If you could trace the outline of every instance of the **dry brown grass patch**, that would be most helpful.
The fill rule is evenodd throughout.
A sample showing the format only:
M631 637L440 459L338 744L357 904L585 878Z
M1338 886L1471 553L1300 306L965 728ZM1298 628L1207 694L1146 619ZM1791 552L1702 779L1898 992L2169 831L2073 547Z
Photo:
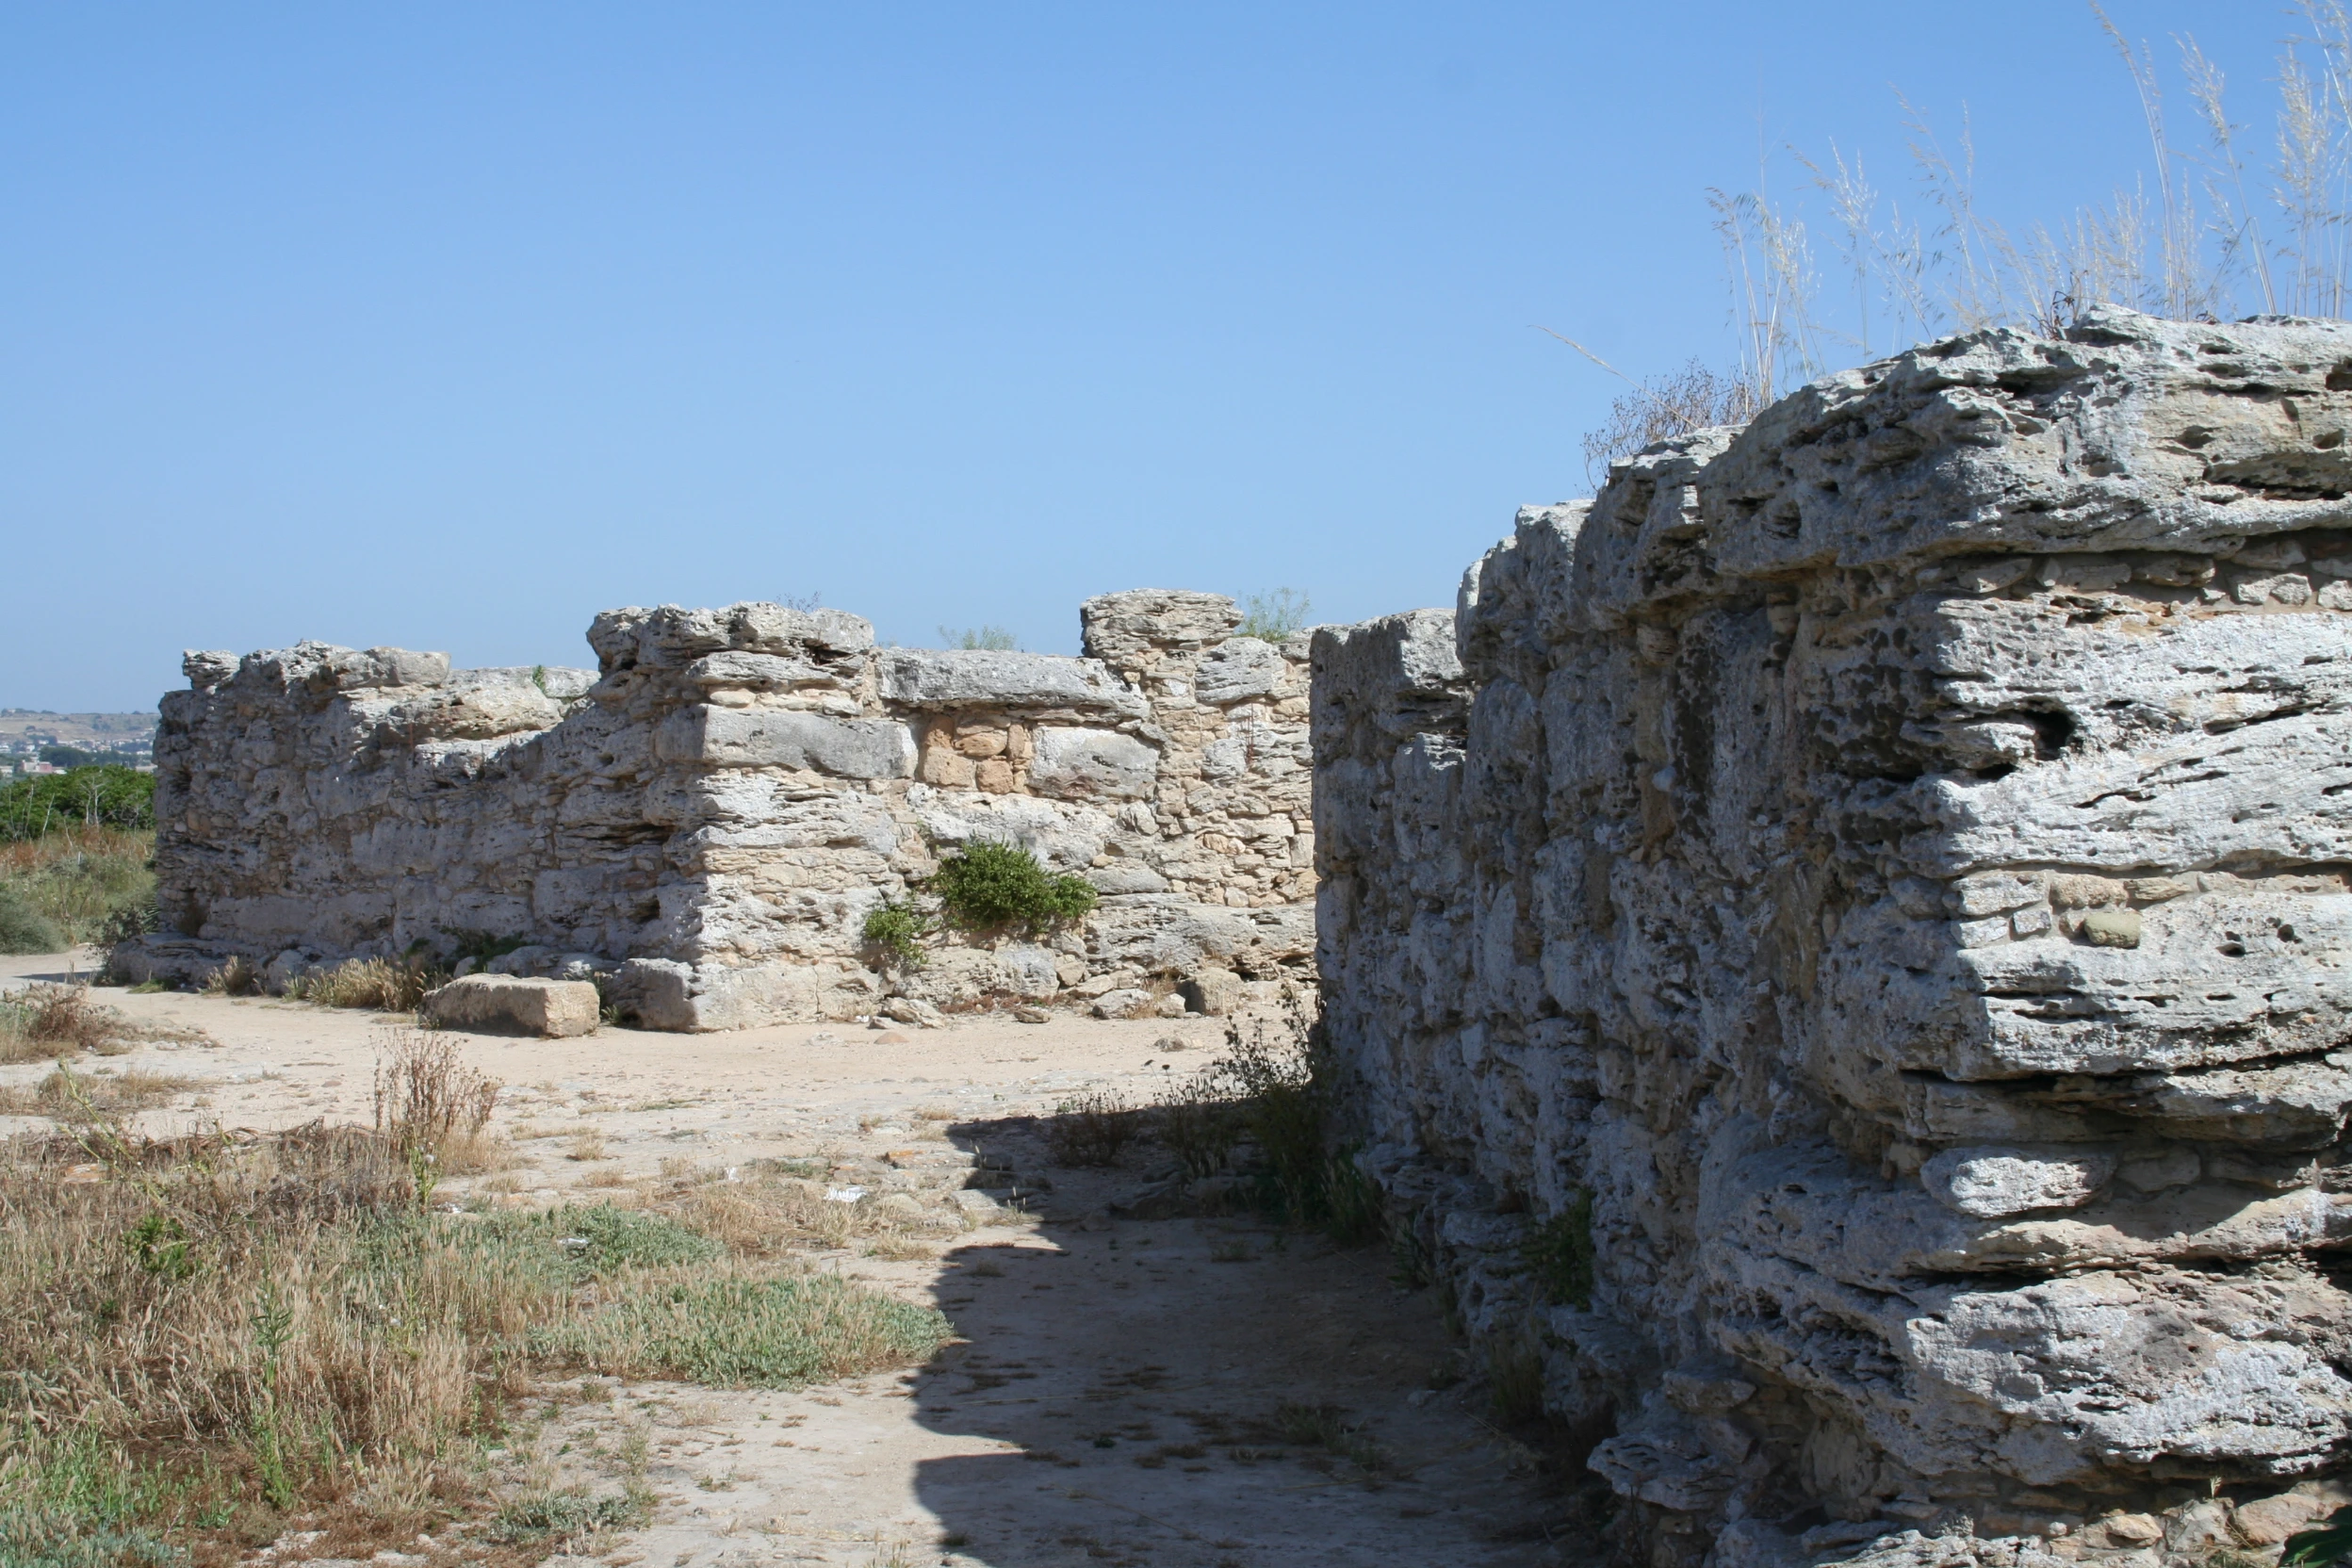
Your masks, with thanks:
M37 1085L0 1088L0 1114L43 1116L71 1121L144 1111L165 1103L200 1086L199 1081L135 1069L119 1074L74 1073L61 1064Z
M425 994L449 978L439 967L418 958L381 958L351 959L301 977L287 988L287 995L328 1007L412 1012L420 1006Z
M63 1058L84 1052L113 1054L128 1048L122 1042L136 1033L117 1010L93 1002L87 985L35 984L0 1001L0 1064Z

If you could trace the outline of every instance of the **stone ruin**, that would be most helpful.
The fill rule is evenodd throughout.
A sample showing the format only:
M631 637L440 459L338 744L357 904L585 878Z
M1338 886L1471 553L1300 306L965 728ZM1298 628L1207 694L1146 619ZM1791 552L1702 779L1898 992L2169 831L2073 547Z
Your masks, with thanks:
M1233 601L1209 594L1137 590L1083 605L1084 657L876 647L869 622L842 612L745 602L719 610L623 609L597 615L588 633L599 667L452 670L444 655L303 644L284 651L189 654L189 689L164 697L157 743L156 864L163 931L115 950L118 975L188 983L241 956L279 989L295 974L348 957L430 952L447 960L472 938L527 941L489 964L496 972L597 980L613 1004L651 1027L698 1030L1027 1003L1086 1003L1113 1016L1146 1011L1226 1010L1246 986L1303 968L1313 953L1305 643L1239 636ZM953 940L904 973L864 950L865 916L935 870L940 854L982 839L1018 843L1099 890L1097 911L1062 930Z
M1613 465L1597 499L1533 509L1465 576L1458 606L1318 631L1313 647L1320 963L1329 1033L1363 1149L1416 1252L1492 1353L1540 1358L1546 1401L1622 1499L1625 1558L1665 1565L2267 1562L2286 1534L2335 1507L2352 1413L2352 1167L2343 1158L2352 1040L2352 326L2275 318L2208 326L2099 310L2059 341L1999 330L1953 338L1802 388L1741 429L1708 431Z
M1660 1568L1964 1568L2272 1560L2287 1534L2334 1507L2352 1419L2352 1169L2341 1157L2352 1061L2352 326L2278 319L2200 326L2099 309L2058 341L1998 330L1953 338L1805 387L1741 429L1708 431L1613 465L1597 499L1533 509L1466 576L1457 606L1317 631L1309 642L1238 638L1229 599L1148 591L1087 601L1084 658L881 649L857 616L765 605L610 612L590 631L599 669L451 671L439 656L324 646L188 660L191 689L163 701L156 851L168 932L117 951L119 972L186 978L240 954L271 971L494 933L531 939L498 965L519 973L594 973L646 1023L686 1029L1056 998L1158 1008L1181 986L1207 1011L1316 953L1329 1054L1364 1169L1385 1193L1402 1254L1439 1283L1492 1364L1538 1367L1544 1399L1623 1503L1610 1556ZM974 839L1014 840L1102 890L1097 914L1044 939L974 940L897 976L859 951L864 914Z

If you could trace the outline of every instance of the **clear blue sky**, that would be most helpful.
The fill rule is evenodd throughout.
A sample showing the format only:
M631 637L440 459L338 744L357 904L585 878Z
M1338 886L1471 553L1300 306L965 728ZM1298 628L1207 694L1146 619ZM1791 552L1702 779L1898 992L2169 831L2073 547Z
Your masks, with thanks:
M1037 649L1075 650L1077 600L1124 586L1307 590L1325 621L1448 601L1462 564L1508 529L1514 505L1585 492L1578 441L1619 388L1531 324L1570 332L1636 375L1727 353L1726 303L1704 189L1753 180L1759 139L1859 146L1894 185L1903 139L1890 83L1951 124L1971 106L1984 196L2009 217L2054 216L2139 169L2146 145L2130 85L2082 7L2059 0L1503 4L764 4L42 5L0 8L0 706L134 710L177 683L180 648L279 646L302 638L448 650L460 663L592 662L580 633L599 607L818 594L910 645L945 624L1002 623ZM2230 70L2240 116L2267 125L2270 56L2292 22L2267 0L2112 0L2119 23L2156 40L2187 27Z

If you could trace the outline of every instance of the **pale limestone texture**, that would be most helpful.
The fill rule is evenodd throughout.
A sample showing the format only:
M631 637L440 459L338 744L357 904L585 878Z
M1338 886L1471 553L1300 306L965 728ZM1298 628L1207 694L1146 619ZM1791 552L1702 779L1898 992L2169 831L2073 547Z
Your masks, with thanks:
M1313 884L1304 636L1282 647L1237 635L1233 602L1216 595L1147 590L1090 599L1081 610L1087 657L877 648L862 617L764 604L606 612L589 629L598 668L451 671L443 655L315 645L246 656L190 654L190 689L164 698L158 745L158 872L166 932L119 948L113 965L125 978L193 979L238 953L284 979L347 956L458 952L467 934L528 940L493 971L599 982L623 1010L659 1027L703 1029L874 1014L890 995L947 1009L1142 989L1156 999L1196 976L1272 978L1311 953ZM945 940L923 968L900 974L861 948L864 918L884 900L906 898L942 852L980 839L1022 843L1055 872L1086 875L1102 896L1097 913L1067 930Z
M1627 1504L1628 1551L1649 1562L1949 1564L2116 1558L2148 1565L2275 1544L2293 1505L2254 1501L2342 1462L2352 1429L2352 1309L2333 1250L2352 1239L2352 1181L2341 1158L2352 1060L2352 327L2303 321L2177 324L2104 309L2061 342L1998 331L1955 338L1805 387L1740 430L1708 431L1616 464L1596 500L1535 508L1466 576L1457 606L1318 632L1313 648L1321 970L1331 1038L1373 1174L1478 1336L1535 1335L1556 1413L1609 1435L1591 1461Z
M428 993L421 1010L429 1021L446 1027L492 1032L518 1032L548 1037L569 1037L590 1034L598 1027L600 1000L594 983L501 974L474 974L458 978Z

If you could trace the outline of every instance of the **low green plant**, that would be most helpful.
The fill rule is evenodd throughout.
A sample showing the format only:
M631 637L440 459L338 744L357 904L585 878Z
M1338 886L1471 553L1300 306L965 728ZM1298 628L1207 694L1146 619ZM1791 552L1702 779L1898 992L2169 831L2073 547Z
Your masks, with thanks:
M450 939L452 945L451 964L460 959L472 958L478 969L485 967L494 959L531 944L530 939L520 936L496 936L482 929L444 929L443 934Z
M0 884L0 954L16 955L57 953L71 945L64 930L36 907L21 890L7 884Z
M1311 1405L1287 1401L1276 1405L1271 1423L1285 1441L1298 1446L1317 1447L1348 1460L1368 1473L1386 1468L1389 1459L1369 1435L1362 1424L1349 1419L1348 1412L1332 1404Z
M532 1331L528 1343L532 1354L612 1376L680 1379L711 1386L785 1388L925 1359L953 1333L943 1315L829 1274L778 1278L743 1275L645 1282L593 1313Z
M1081 876L1049 874L1032 852L1014 843L978 840L945 857L928 884L948 921L966 929L988 930L1018 925L1031 929L1074 921L1093 910L1099 899L1095 889Z
M1323 1180L1323 1227L1327 1235L1342 1246L1362 1246L1377 1240L1384 1234L1385 1202L1381 1189L1355 1164L1353 1149L1344 1149L1328 1158Z
M877 954L886 964L904 969L922 968L926 958L919 941L928 924L919 910L907 904L888 900L866 916L861 933L864 943Z
M1548 1304L1571 1306L1580 1311L1590 1310L1595 1281L1595 1250L1592 1231L1592 1198L1589 1191L1578 1189L1564 1208L1530 1232L1521 1245L1521 1253Z
M1307 594L1286 586L1247 596L1243 600L1244 615L1235 634L1279 644L1308 627L1311 602Z
M1186 1177L1197 1181L1223 1172L1243 1130L1240 1110L1219 1085L1199 1073L1179 1080L1156 1101L1155 1131L1160 1142L1179 1162Z
M956 629L941 625L938 629L942 645L949 649L965 650L1018 651L1020 645L1016 634L1002 627L988 625L969 629Z
M594 1495L574 1490L539 1492L512 1501L497 1511L485 1532L492 1542L507 1544L552 1544L562 1545L599 1530L632 1528L648 1522L653 1495L640 1484L618 1494Z
M1542 1353L1534 1344L1523 1341L1499 1344L1490 1349L1487 1360L1489 1405L1495 1421L1506 1428L1532 1423L1544 1415L1545 1376Z
M2352 1559L2352 1507L2336 1511L2322 1526L2291 1536L2286 1540L2280 1560L2281 1568L2324 1568Z
M280 1410L280 1382L285 1351L293 1337L293 1307L283 1296L274 1278L264 1275L252 1317L259 1387L251 1411L252 1453L266 1501L281 1511L291 1509L299 1498L287 1461L285 1426Z
M1074 1168L1107 1168L1115 1165L1123 1152L1144 1132L1145 1113L1131 1105L1117 1091L1104 1090L1086 1093L1057 1104L1054 1118L1048 1123L1044 1140L1055 1164Z
M476 1226L497 1244L542 1248L581 1277L609 1274L624 1268L659 1268L710 1262L725 1254L722 1245L663 1216L599 1204L497 1215Z

